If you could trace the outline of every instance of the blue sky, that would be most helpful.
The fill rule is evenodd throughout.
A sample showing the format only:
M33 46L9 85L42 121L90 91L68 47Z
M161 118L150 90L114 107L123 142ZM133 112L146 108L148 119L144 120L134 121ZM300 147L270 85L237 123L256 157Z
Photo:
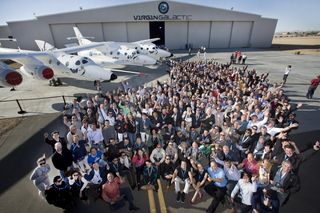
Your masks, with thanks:
M264 17L277 18L278 22L276 32L289 31L295 31L320 30L320 0L238 0L177 0L177 1L197 4L225 9L229 9L232 7L237 11L259 14ZM11 21L32 19L36 16L79 10L80 6L84 9L86 9L130 3L147 1L149 0L0 0L0 25L6 24L6 21Z

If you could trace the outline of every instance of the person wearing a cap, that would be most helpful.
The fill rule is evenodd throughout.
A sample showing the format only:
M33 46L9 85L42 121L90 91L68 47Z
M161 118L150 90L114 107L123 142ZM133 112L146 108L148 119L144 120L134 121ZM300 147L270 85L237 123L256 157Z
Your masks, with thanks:
M46 159L44 154L42 157L37 160L37 165L38 165L33 171L30 177L30 180L33 181L34 185L38 188L40 197L41 195L43 198L45 194L44 193L46 189L50 186L50 182L48 177L48 173L49 173L51 169L49 164L47 164Z
M251 120L249 120L247 127L247 128L251 128L253 126L257 126L259 132L260 127L267 123L269 116L269 112L268 110L264 113L264 117L263 120L259 121L258 120L258 116L254 113L250 115Z

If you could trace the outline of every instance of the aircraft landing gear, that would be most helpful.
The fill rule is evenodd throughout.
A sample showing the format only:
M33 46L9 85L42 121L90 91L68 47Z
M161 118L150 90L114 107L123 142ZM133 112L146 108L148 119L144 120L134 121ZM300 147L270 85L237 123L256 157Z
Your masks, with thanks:
M49 86L61 86L62 84L61 80L60 79L60 78L55 79L54 77L53 79L49 81Z

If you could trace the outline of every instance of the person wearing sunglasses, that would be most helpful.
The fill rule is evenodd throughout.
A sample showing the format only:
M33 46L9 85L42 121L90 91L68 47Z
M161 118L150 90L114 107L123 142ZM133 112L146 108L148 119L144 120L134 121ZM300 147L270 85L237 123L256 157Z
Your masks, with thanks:
M53 182L49 189L45 191L46 197L47 202L52 205L59 207L66 210L70 210L74 207L75 203L72 196L69 184L65 183L63 178L59 175L54 177Z
M42 157L37 160L37 165L38 165L33 171L30 177L30 179L38 189L39 197L40 195L43 199L44 195L45 189L49 187L50 186L50 182L48 177L48 173L49 173L51 169L49 165L49 164L46 163L46 158L44 154Z

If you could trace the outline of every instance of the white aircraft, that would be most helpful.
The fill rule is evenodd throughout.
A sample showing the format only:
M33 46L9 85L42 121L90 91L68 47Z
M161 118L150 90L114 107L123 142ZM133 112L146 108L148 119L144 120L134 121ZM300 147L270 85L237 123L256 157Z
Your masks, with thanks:
M90 58L67 54L87 49L94 48L102 44L91 44L82 46L65 48L61 49L56 49L51 45L43 41L36 41L37 45L43 47L44 52L15 49L5 48L0 48L0 59L9 59L17 62L23 65L19 69L22 73L40 80L51 80L54 76L54 72L59 75L59 74L66 75L73 77L76 75L92 80L109 81L114 80L118 77L109 70L104 69L100 66L94 63ZM4 81L5 77L3 73L0 76L0 80Z
M78 55L89 57L98 64L103 65L117 64L126 65L135 65L139 66L148 65L154 65L157 61L153 58L142 54L138 54L138 51L134 49L125 46L121 46L120 43L111 41L107 42L93 42L87 39L91 37L84 37L80 31L77 27L73 27L76 37L70 37L66 39L77 39L80 46L88 44L97 43L103 44L103 46L100 46L93 49L78 52Z
M157 60L159 60L162 58L172 57L174 55L168 51L165 50L160 48L152 42L159 40L161 40L158 38L155 38L151 39L144 40L128 43L122 43L122 45L127 47L128 48L133 48L138 51L138 53L146 55L152 57Z

